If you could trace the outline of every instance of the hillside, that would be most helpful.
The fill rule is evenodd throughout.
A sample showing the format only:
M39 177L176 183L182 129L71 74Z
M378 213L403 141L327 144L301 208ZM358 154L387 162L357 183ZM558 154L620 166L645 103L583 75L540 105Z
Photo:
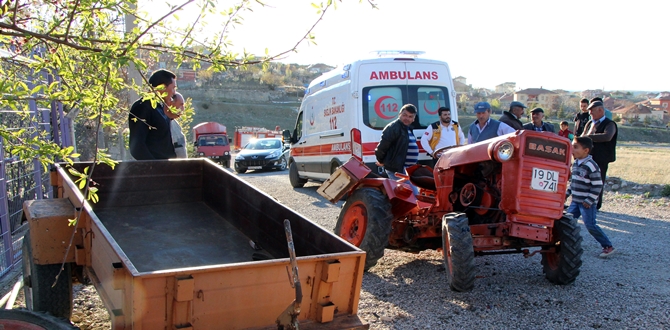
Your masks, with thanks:
M248 126L264 127L273 130L277 125L282 129L293 129L300 104L298 95L294 93L285 93L280 90L269 90L260 86L258 90L250 89L223 89L219 90L191 89L179 89L184 95L193 99L193 105L196 110L192 124L208 121L214 121L226 125L232 133L235 127ZM670 143L670 130L664 129L620 126L618 141L635 142ZM468 126L477 118L471 115L461 115L459 119L466 135ZM551 118L547 121L554 123L557 128L559 120ZM492 118L498 118L500 115L493 114Z

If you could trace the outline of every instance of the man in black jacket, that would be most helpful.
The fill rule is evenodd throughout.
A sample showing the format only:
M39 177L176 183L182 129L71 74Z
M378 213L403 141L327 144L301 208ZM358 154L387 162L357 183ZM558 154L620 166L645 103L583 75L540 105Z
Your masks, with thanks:
M618 128L615 122L606 118L604 104L600 100L589 104L588 109L590 113L592 120L586 123L582 136L587 136L593 140L593 147L590 152L596 164L600 167L601 177L604 185L609 163L616 161L616 146L618 134ZM597 209L601 209L603 193L601 190L597 206Z
M177 158L171 136L169 111L167 105L175 93L176 83L176 77L174 73L161 69L153 73L149 79L149 82L156 91L162 96L163 100L154 107L152 105L150 100L145 100L139 99L132 106L129 115L129 133L130 153L137 160L147 160Z
M516 130L523 130L523 124L520 120L524 112L524 109L528 107L524 105L524 104L518 101L513 101L510 105L509 111L504 111L502 115L499 120L501 122L506 124Z
M416 107L411 104L407 104L402 107L397 119L386 126L382 132L380 141L375 151L376 161L377 166L384 167L389 178L398 179L395 173L406 173L405 168L417 163L419 155L419 151L415 136L414 137L411 125L415 119L417 111Z
M544 112L542 108L537 107L531 110L532 122L523 125L523 128L527 130L531 130L543 132L544 131L555 133L555 129L553 125L549 123L543 121L544 116Z

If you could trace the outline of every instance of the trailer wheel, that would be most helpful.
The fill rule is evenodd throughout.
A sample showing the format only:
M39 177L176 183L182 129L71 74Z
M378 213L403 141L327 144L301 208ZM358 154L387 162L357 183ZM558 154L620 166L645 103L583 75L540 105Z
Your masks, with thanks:
M45 313L35 312L24 309L12 309L10 310L0 309L0 328L11 330L15 329L30 330L65 330L80 329L80 328L72 325L69 320L61 319Z
M379 190L372 188L362 188L357 190L347 199L340 213L335 229L335 234L366 252L365 271L376 265L379 259L383 256L385 247L388 245L390 233L392 229L392 224L393 216L391 212L391 205L387 197Z
M226 160L222 162L222 165L226 168L230 168L230 160Z
M299 177L297 166L295 162L291 162L289 166L289 177L290 183L293 188L299 188L303 187L307 180Z
M450 213L443 216L442 225L443 255L447 277L450 287L453 291L463 292L472 290L474 286L475 276L476 271L474 261L474 254L473 241L468 222L467 214L461 213Z
M582 243L582 239L577 221L571 217L564 216L556 223L555 232L560 240L553 246L556 252L546 253L542 253L542 260L543 270L547 279L554 284L563 285L574 282L579 274L582 263L581 257L583 253Z
M66 263L63 270L60 275L56 284L52 287L56 277L60 270L61 264L37 265L34 262L32 250L30 243L29 230L24 237L23 242L22 259L25 303L27 308L34 311L51 313L51 315L62 318L69 319L71 315L73 306L72 295L72 277L70 264Z
M35 312L23 309L14 309L10 310L0 309L0 328L10 330L65 330L80 329L77 327L72 325L68 320L60 319L48 314Z

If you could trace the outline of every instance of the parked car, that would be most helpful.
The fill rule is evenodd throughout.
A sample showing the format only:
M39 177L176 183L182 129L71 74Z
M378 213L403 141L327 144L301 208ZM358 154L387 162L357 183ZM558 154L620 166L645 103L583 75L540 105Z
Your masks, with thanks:
M287 170L287 162L290 146L283 143L282 139L278 138L264 138L251 141L242 148L235 158L234 168L237 173L244 173L248 170L268 170L272 169L283 170Z

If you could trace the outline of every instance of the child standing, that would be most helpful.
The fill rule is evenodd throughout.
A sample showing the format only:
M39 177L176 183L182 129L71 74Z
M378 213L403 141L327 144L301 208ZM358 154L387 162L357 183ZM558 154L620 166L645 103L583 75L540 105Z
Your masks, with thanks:
M593 147L593 141L588 137L578 137L573 140L573 148L572 153L575 160L572 167L572 174L570 187L567 192L568 196L572 195L572 200L567 212L572 214L575 219L582 216L585 225L590 234L600 243L603 249L598 257L606 258L613 254L615 250L606 234L602 230L596 223L597 208L595 207L599 197L600 192L603 187L603 183L601 178L600 169L589 153Z
M560 124L560 130L558 134L560 136L565 137L571 140L573 140L574 136L573 132L568 129L568 122L566 121L562 121Z

